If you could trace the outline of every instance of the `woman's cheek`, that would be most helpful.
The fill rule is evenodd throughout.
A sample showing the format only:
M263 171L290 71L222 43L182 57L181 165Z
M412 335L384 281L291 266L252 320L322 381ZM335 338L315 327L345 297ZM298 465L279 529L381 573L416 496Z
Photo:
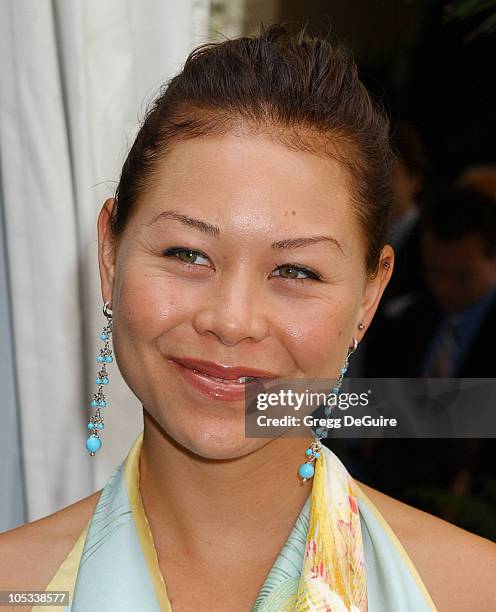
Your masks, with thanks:
M130 340L139 341L150 340L165 332L167 328L174 325L174 319L180 316L180 308L181 300L174 282L160 275L152 275L142 272L141 274L127 275L123 281L119 293L122 299L119 303L119 308L121 320L121 326L129 336Z
M322 376L329 377L342 366L349 341L347 337L347 329L349 325L349 314L352 307L351 301L345 299L322 302L311 306L307 304L306 308L302 309L298 317L294 316L285 318L284 330L287 340L291 345L291 353L297 357L300 370L310 376L318 374Z

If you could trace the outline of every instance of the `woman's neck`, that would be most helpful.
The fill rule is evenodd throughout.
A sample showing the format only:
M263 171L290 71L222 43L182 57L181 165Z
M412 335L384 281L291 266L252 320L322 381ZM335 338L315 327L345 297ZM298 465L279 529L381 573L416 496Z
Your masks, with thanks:
M157 551L187 551L190 559L219 561L219 555L225 554L226 559L233 558L252 560L273 559L286 540L311 490L312 480L300 484L297 474L298 467L305 459L305 449L309 446L310 438L282 437L271 441L259 450L233 460L206 460L182 448L169 438L153 419L145 411L143 444L140 460L140 490L146 515L150 525Z

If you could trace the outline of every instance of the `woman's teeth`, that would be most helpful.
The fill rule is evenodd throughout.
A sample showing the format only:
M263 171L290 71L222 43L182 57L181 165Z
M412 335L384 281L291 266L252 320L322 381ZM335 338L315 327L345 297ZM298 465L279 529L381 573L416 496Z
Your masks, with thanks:
M220 382L227 383L239 382L239 383L243 382L247 382L249 380L253 379L253 377L245 376L246 377L241 377L237 379L223 379L218 377L212 376L198 370L194 369L192 370L196 373L199 373L205 376L207 376L211 378Z

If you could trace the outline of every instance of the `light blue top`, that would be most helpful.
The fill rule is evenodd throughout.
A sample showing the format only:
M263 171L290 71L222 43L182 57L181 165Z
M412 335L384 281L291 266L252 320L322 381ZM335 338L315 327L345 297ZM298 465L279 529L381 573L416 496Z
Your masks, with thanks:
M73 600L64 610L68 612L157 612L171 609L160 606L139 538L127 490L123 461L114 471L104 487L91 520L78 567ZM357 496L365 557L369 612L431 612L437 610L407 554L387 523L360 488ZM289 594L297 592L299 577L302 565L308 525L310 498L307 498L290 535L266 578L253 607L254 612L279 612L278 602L283 601ZM324 453L333 453L330 449L323 447ZM194 582L194 571L192 567L192 579Z

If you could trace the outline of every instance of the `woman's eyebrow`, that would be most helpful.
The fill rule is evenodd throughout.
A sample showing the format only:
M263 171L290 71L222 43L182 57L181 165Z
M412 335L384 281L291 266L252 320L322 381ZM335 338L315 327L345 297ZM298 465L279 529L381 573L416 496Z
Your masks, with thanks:
M220 228L207 222L178 212L173 210L164 210L153 217L145 226L150 226L159 221L166 220L175 220L189 227L192 227L198 230L218 238L220 235Z
M174 210L164 210L153 217L145 226L150 226L159 221L166 220L174 220L219 239L221 231L219 227L211 224L203 220L192 217ZM275 250L283 250L303 247L320 242L327 242L338 247L344 256L344 252L338 240L331 236L323 235L316 236L283 239L275 241L271 243L271 248Z
M307 237L293 238L275 241L271 244L271 248L279 250L296 248L303 247L320 242L327 242L337 246L344 256L344 252L338 240L331 236L321 235Z

